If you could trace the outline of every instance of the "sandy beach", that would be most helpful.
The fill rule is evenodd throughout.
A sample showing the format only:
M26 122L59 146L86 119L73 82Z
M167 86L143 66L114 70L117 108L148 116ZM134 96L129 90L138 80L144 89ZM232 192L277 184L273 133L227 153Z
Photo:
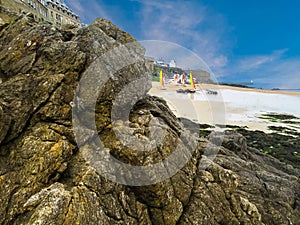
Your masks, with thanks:
M273 131L269 129L269 126L279 126L294 130L298 132L300 131L299 121L294 121L294 124L281 123L280 121L272 121L260 118L265 114L272 113L293 115L299 118L300 116L300 92L286 92L275 90L267 90L235 87L229 86L209 84L202 84L197 86L197 92L193 94L184 94L175 92L178 89L187 89L191 87L187 86L177 86L173 84L166 84L166 89L162 90L158 82L152 82L152 88L148 94L164 98L173 112L178 117L185 117L202 124L219 125L233 125L245 127L251 130L260 130L268 133ZM207 93L207 90L212 90L217 91L218 95L212 95Z

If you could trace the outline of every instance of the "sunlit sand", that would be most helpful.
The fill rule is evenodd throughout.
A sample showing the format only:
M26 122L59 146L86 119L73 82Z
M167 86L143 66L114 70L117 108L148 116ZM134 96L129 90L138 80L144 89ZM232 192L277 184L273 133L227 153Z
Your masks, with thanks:
M300 92L287 92L235 87L209 84L203 84L197 86L198 91L194 94L187 94L177 93L176 90L181 88L183 89L191 87L187 86L177 86L173 84L166 84L166 90L161 90L159 82L153 82L149 94L164 98L173 112L178 117L183 117L188 118L195 122L203 124L218 125L230 125L245 126L252 130L260 130L266 132L272 132L267 128L272 125L279 126L283 126L300 131L299 126L272 122L264 119L258 118L263 114L267 113L290 114L300 118ZM207 94L207 90L214 90L219 93L216 95Z

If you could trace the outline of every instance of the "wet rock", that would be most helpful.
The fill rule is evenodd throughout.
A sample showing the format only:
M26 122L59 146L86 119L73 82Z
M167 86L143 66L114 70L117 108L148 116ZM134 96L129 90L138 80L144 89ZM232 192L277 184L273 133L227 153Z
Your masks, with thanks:
M275 133L267 134L261 131L251 131L241 128L235 130L244 136L246 140L248 146L259 150L263 154L267 154L272 156L287 164L284 168L281 168L281 170L287 168L289 164L296 168L300 168L300 158L294 154L295 150L300 149L300 140L298 136L293 136L290 134L284 135L280 133Z

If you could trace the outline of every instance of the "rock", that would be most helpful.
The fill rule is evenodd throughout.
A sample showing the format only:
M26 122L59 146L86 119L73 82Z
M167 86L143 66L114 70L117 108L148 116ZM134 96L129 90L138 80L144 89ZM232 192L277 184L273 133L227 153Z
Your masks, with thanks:
M98 19L89 26L79 29L71 27L55 29L49 25L36 22L28 16L22 16L0 30L0 77L3 81L0 86L0 224L204 224L296 224L299 220L300 209L299 198L300 185L299 180L300 171L250 147L244 136L234 132L225 134L211 133L208 139L199 136L199 126L189 122L189 130L174 115L161 98L145 95L150 87L144 63L144 49L131 36L104 19ZM111 156L123 163L112 165ZM132 169L137 167L151 169L139 171ZM140 185L131 181L139 181L148 185ZM128 170L123 164L131 166Z
M287 164L300 169L300 158L295 156L293 153L295 150L300 148L300 140L297 136L293 136L289 134L288 135L284 135L276 133L267 134L263 132L259 131L250 131L242 128L238 128L237 131L245 137L248 146L259 150L263 154L267 154L272 156ZM286 170L286 169L280 166L281 171L282 169ZM287 168L288 170L288 166L284 166Z
M42 190L38 193L30 198L28 200L24 205L24 209L30 210L35 209L33 214L28 222L30 224L44 224L47 220L47 224L59 223L63 223L65 220L65 215L69 209L65 207L70 203L71 199L71 195L68 191L64 189L63 185L59 183L55 183L47 188Z
M10 125L11 121L11 117L3 112L3 110L1 106L0 107L0 125L1 129L0 134L0 145L1 143L5 138L9 130Z

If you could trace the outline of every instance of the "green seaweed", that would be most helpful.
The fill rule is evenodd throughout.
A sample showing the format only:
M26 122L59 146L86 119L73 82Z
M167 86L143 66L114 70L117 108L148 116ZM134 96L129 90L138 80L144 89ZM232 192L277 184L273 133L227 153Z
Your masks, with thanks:
M300 121L281 121L284 123L289 124L293 124L300 125Z
M286 134L291 135L299 136L300 135L299 131L298 133L297 130L285 127L279 126L268 126L269 129L275 131Z
M271 149L267 149L260 151L264 154L270 154L274 151Z
M257 118L264 119L266 119L272 122L281 122L295 124L293 123L297 124L300 123L300 122L296 121L291 121L289 120L295 119L299 119L299 118L293 115L289 114L285 114L271 113L265 113L267 114L263 114Z
M296 119L300 119L295 116L290 114L281 114L273 113L269 113L267 114L263 114L268 117L273 118L280 120L285 120Z

